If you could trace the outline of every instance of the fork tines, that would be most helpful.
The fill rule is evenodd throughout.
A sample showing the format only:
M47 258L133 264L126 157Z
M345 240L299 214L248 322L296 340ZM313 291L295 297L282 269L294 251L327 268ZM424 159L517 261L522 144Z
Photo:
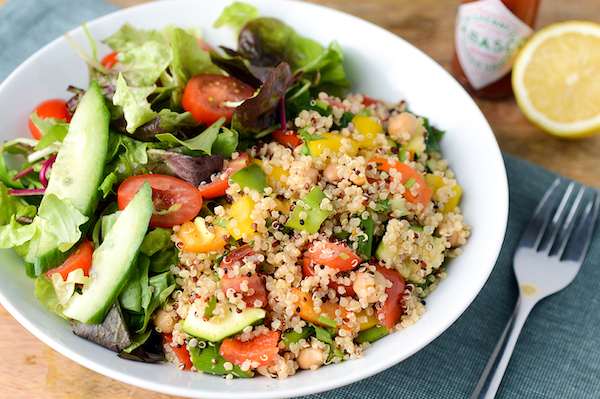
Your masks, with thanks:
M551 256L556 256L564 260L580 261L586 252L590 242L599 207L599 198L596 190L588 190L582 185L574 196L576 183L572 182L568 185L558 205L556 205L560 196L562 179L557 178L538 205L530 222L525 231L521 245L526 247L535 248L539 251L544 251ZM585 207L579 218L579 209ZM575 230L576 221L580 222Z

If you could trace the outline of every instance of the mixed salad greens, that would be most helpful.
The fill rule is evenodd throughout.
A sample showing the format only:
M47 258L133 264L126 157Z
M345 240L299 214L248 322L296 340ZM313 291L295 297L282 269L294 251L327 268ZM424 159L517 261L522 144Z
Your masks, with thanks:
M284 134L287 120L306 110L330 115L333 107L315 99L320 91L341 97L349 87L342 65L343 53L336 41L325 47L302 36L279 20L259 16L255 7L236 2L225 10L214 27L227 25L238 32L238 48L217 51L202 41L201 31L170 26L151 31L137 29L127 24L103 41L114 51L99 62L93 38L91 56L75 46L90 67L91 85L87 88L68 87L73 96L66 104L67 116L47 117L35 111L30 117L39 138L21 138L3 143L0 161L0 248L14 248L25 261L27 275L35 280L35 295L47 307L71 322L75 333L120 353L122 357L155 362L157 358L149 355L159 348L150 318L178 287L170 267L178 262L178 250L171 239L173 226L189 221L202 212L208 214L226 199L214 175L224 173L229 177L233 171L224 169L224 161L272 136ZM238 183L251 187L262 187L267 176L252 173L253 164L241 163ZM427 149L437 151L442 133L425 122ZM302 151L310 156L310 142L324 137L303 131L291 138L304 144ZM178 178L179 184L167 179L145 182L148 174ZM347 110L338 125L345 128L355 115ZM189 188L204 187L203 195L191 194Z

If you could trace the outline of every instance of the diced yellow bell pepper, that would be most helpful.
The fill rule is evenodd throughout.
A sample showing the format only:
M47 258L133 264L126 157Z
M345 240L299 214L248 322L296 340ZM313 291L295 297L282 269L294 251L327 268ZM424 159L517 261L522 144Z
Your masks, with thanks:
M455 208L458 204L460 200L462 193L462 188L457 184L451 189L456 192L456 195L448 199L444 206L444 208L441 212L444 214L451 212L453 212ZM443 178L437 175L431 173L427 173L424 178L426 185L432 189L435 194L438 190L444 186Z
M270 165L272 169L273 169L271 173L267 173L268 182L270 187L277 187L277 182L281 184L285 188L289 187L289 185L283 181L282 177L285 176L286 178L290 176L290 173L286 170L278 166ZM259 159L251 158L251 163L253 163L263 166L263 162Z
M312 140L308 142L308 147L310 151L312 156L317 157L323 154L325 149L329 148L331 152L339 153L342 146L342 140L344 139L349 141L350 147L345 153L350 156L355 156L358 151L359 146L358 142L354 140L344 136L340 134L332 133L320 133L318 134L326 138L322 139Z
M178 238L181 240L183 250L198 253L207 252L217 250L225 246L229 239L230 234L228 230L218 225L213 225L214 233L208 230L205 221L202 217L197 217L192 221L188 221L183 223L177 233Z
M359 142L360 147L369 149L373 147L373 143L374 139L378 133L383 133L383 129L380 123L379 118L366 115L355 115L351 121L354 125L355 130L357 130L360 134L365 136L364 140Z
M359 331L364 331L376 326L376 325L380 323L380 322L375 314L368 315L366 310L362 310L362 311L356 314L357 321L360 323L360 327Z
M277 205L274 209L285 215L289 215L290 211L290 204L289 200L283 200L276 198L274 198L274 202L275 201Z
M453 191L455 191L456 195L448 200L448 201L445 205L443 213L446 213L453 212L458 204L462 195L462 189L458 184L453 187Z
M240 239L245 232L248 236L256 231L252 226L254 222L251 218L251 214L256 204L249 196L243 196L230 207L230 218L227 223L227 228L235 239Z

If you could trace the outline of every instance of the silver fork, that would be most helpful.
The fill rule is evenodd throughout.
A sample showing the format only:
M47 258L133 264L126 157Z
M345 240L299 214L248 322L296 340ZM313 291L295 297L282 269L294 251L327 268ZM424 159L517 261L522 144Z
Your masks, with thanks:
M579 270L589 246L598 213L599 200L596 192L586 204L582 216L577 218L578 211L582 205L585 187L581 187L572 203L569 211L567 209L575 187L573 182L569 184L555 213L554 209L559 196L561 179L557 178L540 202L520 241L513 260L513 266L519 288L519 297L514 311L470 399L491 399L495 397L521 330L531 310L542 299L563 289L572 282ZM573 229L578 218L578 229Z

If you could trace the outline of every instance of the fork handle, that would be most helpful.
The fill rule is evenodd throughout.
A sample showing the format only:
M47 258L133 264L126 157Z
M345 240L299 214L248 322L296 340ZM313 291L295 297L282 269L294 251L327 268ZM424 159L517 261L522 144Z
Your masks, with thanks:
M496 347L481 376L470 399L493 399L495 396L508 364L518 338L526 319L537 301L532 298L524 298L520 295L513 313Z

